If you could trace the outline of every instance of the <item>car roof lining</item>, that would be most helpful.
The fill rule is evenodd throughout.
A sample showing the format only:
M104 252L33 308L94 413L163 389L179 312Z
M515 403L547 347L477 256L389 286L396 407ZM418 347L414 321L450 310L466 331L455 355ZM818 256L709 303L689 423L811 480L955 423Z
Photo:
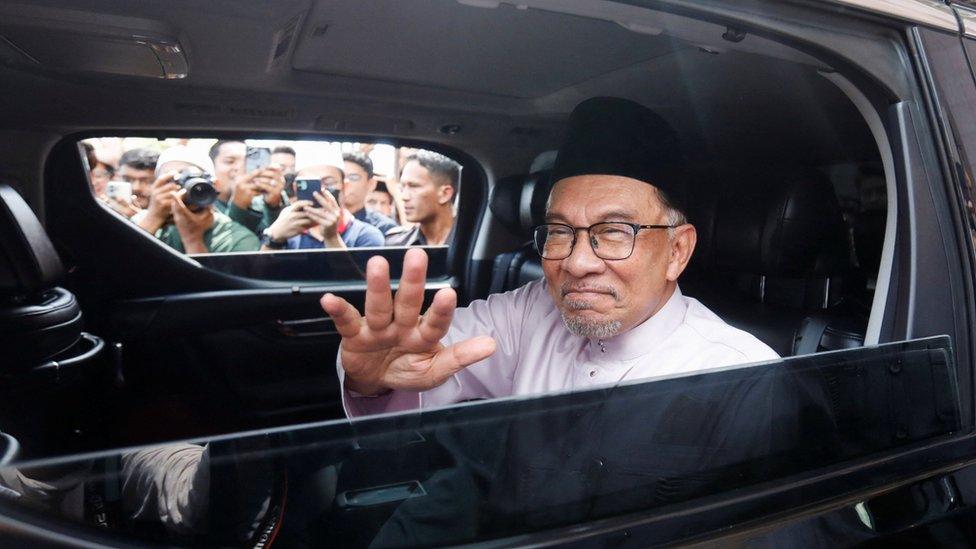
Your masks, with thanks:
M87 19L91 29L127 28L175 37L185 46L190 66L190 76L180 81L45 71L37 68L0 66L0 76L10 89L0 115L20 126L55 128L64 134L101 128L144 130L196 130L378 136L435 142L467 151L500 175L526 170L537 153L558 147L567 113L582 99L600 94L630 97L658 111L674 125L696 156L738 156L748 163L762 158L799 156L821 162L878 158L864 121L848 99L818 73L831 68L797 49L748 32L739 43L721 38L726 26L637 6L608 2L526 0L522 10L503 3L490 10L448 0L389 4L376 0L195 2L175 0L164 5L113 0L88 0L88 11L69 0L38 0L26 9L17 3L0 6L0 25L40 25L56 41L59 27L50 21ZM383 77L396 61L404 65L404 74L424 60L386 55L403 44L394 37L378 41L378 28L390 33L407 11L417 20L430 19L435 27L442 13L454 14L468 27L484 19L482 34L502 21L521 33L538 26L536 34L547 34L556 22L572 21L571 32L556 33L559 44L571 44L573 32L592 38L613 35L613 46L646 45L624 63L599 67L599 55L576 67L545 64L563 52L544 49L544 41L512 32L503 38L522 42L493 50L490 58L474 56L469 49L437 51L446 61L440 72L417 69L418 77ZM338 28L335 39L367 32L367 42L324 41L320 52L313 36L320 23L332 23L320 40ZM533 49L543 49L532 66L545 70L506 75ZM294 25L296 36L281 60L273 60L282 30ZM354 53L367 46L381 62L359 71ZM460 125L460 132L448 136L439 130L443 125ZM86 108L35 108L39 105L68 105L74 102ZM447 44L455 44L467 35L454 31ZM500 78L477 78L480 70ZM600 56L613 57L609 47ZM102 100L107 89L113 100Z

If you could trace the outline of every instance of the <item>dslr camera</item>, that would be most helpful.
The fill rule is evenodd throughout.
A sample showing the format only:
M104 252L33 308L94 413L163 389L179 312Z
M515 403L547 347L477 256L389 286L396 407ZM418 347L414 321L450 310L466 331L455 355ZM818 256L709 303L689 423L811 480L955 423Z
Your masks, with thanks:
M182 170L174 179L174 180L181 188L187 190L183 196L183 202L189 207L197 207L201 208L209 206L217 200L218 193L209 174L198 171L191 168Z

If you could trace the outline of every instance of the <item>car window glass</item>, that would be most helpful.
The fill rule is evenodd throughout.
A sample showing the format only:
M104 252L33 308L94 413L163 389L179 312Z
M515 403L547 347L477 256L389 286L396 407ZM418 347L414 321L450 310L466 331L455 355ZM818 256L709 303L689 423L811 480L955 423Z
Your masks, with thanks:
M145 231L173 250L191 256L207 267L237 275L276 280L335 280L360 279L365 258L374 253L396 257L396 250L418 245L430 249L435 273L443 264L447 249L454 237L456 206L462 165L434 151L375 143L248 139L242 141L195 138L169 139L106 137L83 140L80 145L88 163L90 187L100 203L129 219L134 229Z
M429 546L496 539L715 496L743 487L809 472L845 461L950 435L960 430L960 412L951 343L947 336L780 360L746 367L717 369L696 375L605 386L586 391L467 404L356 421L340 421L41 462L16 464L0 469L2 514L33 512L35 521L52 518L148 541L187 544L252 544L265 535L289 546L302 540L314 546Z

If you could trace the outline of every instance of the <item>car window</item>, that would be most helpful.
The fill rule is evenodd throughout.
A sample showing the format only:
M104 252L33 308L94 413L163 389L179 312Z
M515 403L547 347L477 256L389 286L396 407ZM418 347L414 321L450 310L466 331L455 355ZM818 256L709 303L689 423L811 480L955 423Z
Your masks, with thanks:
M433 546L498 539L640 511L664 510L675 504L722 496L738 488L815 471L835 464L951 435L961 426L953 352L947 336L706 371L698 375L607 385L590 390L538 397L508 399L357 421L339 421L40 462L27 462L0 469L0 509L5 514L31 512L36 520L84 524L90 534L108 531L144 541L184 544L254 544L261 540L288 546Z
M455 234L456 199L461 179L461 165L447 156L429 150L375 143L250 139L241 140L112 137L86 139L79 144L88 164L91 189L101 204L128 219L134 229L145 231L166 246L215 270L252 277L278 280L361 279L361 259L390 248L428 247L436 265L442 265Z

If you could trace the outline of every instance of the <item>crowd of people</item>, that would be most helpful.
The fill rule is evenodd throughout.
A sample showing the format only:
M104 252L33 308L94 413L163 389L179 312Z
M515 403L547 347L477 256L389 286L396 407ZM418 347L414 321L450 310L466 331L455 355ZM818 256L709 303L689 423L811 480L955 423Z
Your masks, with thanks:
M189 254L314 249L334 249L387 246L447 245L453 237L455 205L462 166L444 155L423 149L399 149L396 172L384 178L375 173L370 144L339 155L326 154L321 158L300 158L294 147L283 145L270 149L269 162L248 171L246 162L249 146L243 141L218 140L206 152L180 143L160 151L153 148L132 148L124 151L115 163L98 155L92 143L81 142L88 164L93 192L102 202L177 251Z

